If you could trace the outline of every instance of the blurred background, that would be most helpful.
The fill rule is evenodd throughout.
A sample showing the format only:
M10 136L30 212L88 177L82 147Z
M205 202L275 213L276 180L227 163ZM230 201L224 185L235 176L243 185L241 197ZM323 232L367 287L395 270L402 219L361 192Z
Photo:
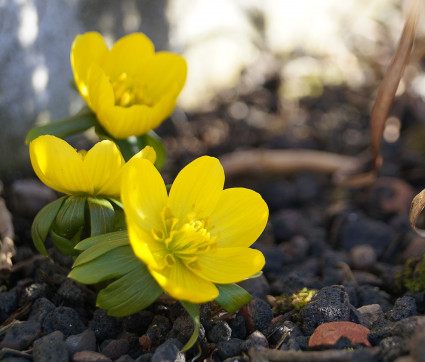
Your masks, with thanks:
M158 131L163 137L172 161L179 159L183 163L203 153L216 155L245 147L263 147L265 143L272 148L307 147L342 153L356 153L368 146L368 115L378 86L395 50L404 22L409 2L398 0L163 0L60 0L0 0L0 179L6 182L32 175L27 147L24 143L25 135L33 125L57 120L76 113L83 105L82 99L69 85L73 78L69 58L71 44L77 34L93 30L102 33L110 44L128 33L142 31L150 37L158 50L170 50L182 54L188 61L188 78L175 113ZM404 118L425 121L425 57L425 20L422 16L414 51L398 91L394 113L386 128L386 142L397 142ZM413 114L406 115L406 103L414 102ZM424 148L419 138L415 147Z

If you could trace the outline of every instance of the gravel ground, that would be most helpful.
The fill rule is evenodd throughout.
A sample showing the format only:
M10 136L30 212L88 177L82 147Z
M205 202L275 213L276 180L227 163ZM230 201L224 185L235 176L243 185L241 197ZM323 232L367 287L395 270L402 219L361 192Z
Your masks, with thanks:
M266 260L263 276L240 283L253 295L253 300L236 314L229 314L211 302L202 307L200 336L196 345L183 354L178 351L188 340L193 330L192 321L180 305L167 298L161 298L147 309L125 318L113 318L95 307L96 293L94 287L81 285L65 278L73 261L49 248L50 259L34 252L30 235L31 222L37 210L57 196L34 179L18 179L5 185L4 197L13 216L17 251L12 272L2 280L0 295L0 361L193 361L392 361L405 362L425 360L425 290L408 290L399 276L405 263L425 254L425 242L410 229L408 214L411 200L425 185L423 134L425 130L422 102L405 96L397 99L394 105L394 115L401 121L400 138L383 144L384 166L375 182L366 187L351 188L335 185L331 174L305 170L295 173L240 175L227 180L226 185L250 187L261 193L270 208L269 225L254 246L264 253ZM169 162L163 174L170 182L177 171L194 158L203 154L218 156L240 149L285 149L302 148L358 156L368 152L368 90L354 92L343 87L326 88L320 98L300 100L298 107L281 104L277 96L278 80L272 75L250 89L243 81L236 89L220 94L203 110L189 114L178 112L159 129L169 153Z

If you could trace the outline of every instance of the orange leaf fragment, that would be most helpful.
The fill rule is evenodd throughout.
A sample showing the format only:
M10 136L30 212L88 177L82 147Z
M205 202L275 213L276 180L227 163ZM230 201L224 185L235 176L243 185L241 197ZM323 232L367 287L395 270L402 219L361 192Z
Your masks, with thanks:
M353 345L358 344L362 344L366 346L371 347L368 337L370 330L362 325L346 321L339 321L335 322L329 322L319 325L311 336L309 342L309 347L330 346L335 345L342 336L350 340Z

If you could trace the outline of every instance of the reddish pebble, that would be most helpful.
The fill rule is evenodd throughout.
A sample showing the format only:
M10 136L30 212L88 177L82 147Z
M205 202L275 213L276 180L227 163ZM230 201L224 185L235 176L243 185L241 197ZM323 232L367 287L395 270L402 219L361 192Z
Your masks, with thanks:
M150 349L152 343L151 340L148 335L143 335L139 338L139 342L143 349L144 350L146 351Z
M319 325L311 336L309 342L309 347L330 346L335 345L342 336L350 340L353 345L360 344L371 347L368 337L370 330L362 325L346 321L341 321L337 322L330 322Z

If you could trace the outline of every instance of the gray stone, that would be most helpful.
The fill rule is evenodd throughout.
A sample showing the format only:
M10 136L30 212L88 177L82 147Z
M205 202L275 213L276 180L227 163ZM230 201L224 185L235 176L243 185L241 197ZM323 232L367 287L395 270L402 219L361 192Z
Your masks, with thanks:
M415 332L412 338L409 343L410 353L413 361L416 362L422 362L425 355L425 332L422 328L418 328Z
M374 248L369 245L366 244L362 245L358 245L353 247L350 251L350 258L352 265L354 269L364 270L368 270L373 267L377 260L376 254Z
M116 337L117 331L117 326L116 319L108 315L106 311L101 309L97 309L93 315L93 319L89 323L89 327L94 331L97 340L101 342L106 339L111 339Z
M64 337L63 333L58 330L35 341L33 347L33 354L32 352L34 362L44 362L49 361L62 362L68 362L69 358L67 349L64 341Z
M49 300L43 297L38 299L33 303L32 310L28 319L29 320L33 321L38 322L42 324L46 316L50 313L55 309L55 305Z
M411 316L417 315L417 313L416 302L414 298L410 296L404 296L402 297L397 299L391 314L390 315L390 319L394 321L398 321Z
M241 345L241 350L244 351L248 351L251 347L256 346L262 346L268 348L269 344L266 338L262 333L258 331L254 331Z
M18 306L18 293L16 288L14 288L3 293L2 291L0 294L0 323L4 322L17 308Z
M129 348L129 342L125 339L115 339L117 340L113 340L105 341L102 345L101 352L106 356L114 360L117 359L128 352Z
M153 320L148 329L146 333L153 345L158 345L162 343L164 341L167 334L171 329L171 324L168 318L164 316L160 315L156 315Z
M72 358L73 362L112 362L112 359L100 353L92 351L82 351L75 353Z
M384 339L380 342L379 347L381 348L382 362L391 362L395 360L399 356L403 354L407 354L408 351L406 343L400 338L396 336L392 336Z
M37 338L41 331L40 324L36 322L27 321L23 322L19 322L11 327L7 332L2 342L0 342L0 348L9 348L19 350L23 350L29 347L33 342Z
M94 332L90 329L86 329L85 331L79 334L69 336L65 341L70 356L73 356L76 352L83 351L96 351L96 338Z
M241 349L243 341L239 339L233 338L228 341L225 341L217 343L216 348L217 346L217 355L223 360L232 357L237 356L241 353Z
M185 356L179 351L184 346L179 340L175 339L169 339L159 346L157 348L152 356L151 362L185 362Z
M126 354L127 355L123 355L114 362L134 362L134 359L130 356Z
M401 320L395 323L391 330L391 334L406 339L410 339L415 332L417 328L425 328L425 316L412 316Z
M366 305L359 308L358 309L358 310L362 316L363 320L362 324L368 328L371 328L372 324L379 318L383 317L383 312L381 306L378 304L369 304L371 305Z
M42 328L44 333L50 333L57 330L61 331L66 337L83 332L86 328L83 323L80 319L78 314L74 309L67 307L58 307L50 313L46 315L42 323Z
M218 321L207 333L207 338L209 342L217 343L221 341L227 341L230 339L232 331L228 323L224 321Z

